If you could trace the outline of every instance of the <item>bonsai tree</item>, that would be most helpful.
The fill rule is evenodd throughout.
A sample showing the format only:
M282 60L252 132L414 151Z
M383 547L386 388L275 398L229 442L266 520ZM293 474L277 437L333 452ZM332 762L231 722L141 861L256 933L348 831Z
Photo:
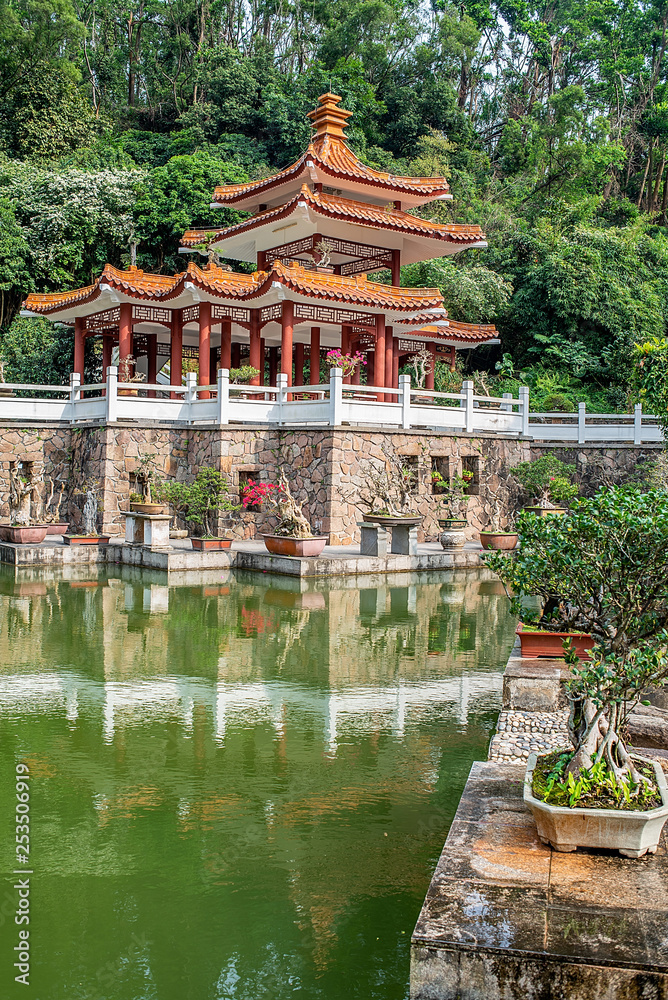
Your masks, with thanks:
M573 480L577 467L562 462L550 453L537 459L519 464L511 470L527 493L533 498L536 505L546 509L552 509L557 506L567 506L578 495L579 489Z
M157 485L159 481L156 476L155 467L156 453L151 453L143 456L139 461L139 464L135 474L136 480L142 494L136 500L137 494L135 493L131 494L130 498L131 502L140 502L149 504L154 502L152 495L152 484Z
M518 481L510 474L503 478L491 472L487 472L482 481L483 489L482 493L483 499L490 521L489 527L485 530L496 533L513 532L519 491Z
M461 474L457 474L448 482L436 471L432 471L432 482L436 484L441 498L438 505L439 514L444 518L453 519L465 519L470 498L467 492L474 474L468 470L463 470Z
M205 538L215 537L213 531L221 511L232 512L239 510L239 505L232 502L227 481L219 471L210 467L201 467L193 483L188 484L174 481L161 483L157 491L160 499L171 504L177 512L181 512L186 521L197 527Z
M363 475L364 482L358 491L341 492L342 499L372 514L377 515L402 518L410 516L414 498L418 496L419 486L417 470L406 462L403 457L398 456L383 447L385 462L382 466L371 461L367 462Z
M423 389L425 385L427 375L433 370L434 364L434 358L432 352L425 348L423 348L408 359L407 364L413 371L413 380L416 388Z
M563 776L579 781L582 767L596 785L606 781L623 782L631 798L641 796L645 778L633 761L623 739L624 722L648 686L662 682L668 675L668 492L626 486L601 489L593 498L577 500L571 513L562 518L538 518L521 514L518 525L520 548L511 554L496 553L486 556L486 564L497 573L512 596L511 607L519 614L525 596L539 596L542 609L533 619L552 631L585 631L595 639L591 660L580 663L571 648L567 648L567 659L574 669L568 688L570 711L568 726L574 753L563 761Z
M268 508L267 512L277 518L277 524L272 530L273 534L302 539L314 537L311 527L302 511L302 504L297 502L291 492L284 469L280 469L279 483L275 484L248 480L242 490L242 507L246 509L262 505Z

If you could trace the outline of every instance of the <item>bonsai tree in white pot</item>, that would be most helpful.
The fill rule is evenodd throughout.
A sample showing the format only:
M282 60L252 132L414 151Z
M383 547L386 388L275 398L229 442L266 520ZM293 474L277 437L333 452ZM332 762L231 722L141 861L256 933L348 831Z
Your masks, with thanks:
M654 849L668 813L668 800L661 768L635 755L624 740L624 723L647 689L668 679L668 493L660 490L641 491L638 487L614 487L600 490L595 497L576 501L570 515L545 519L521 515L518 524L520 547L512 556L496 553L486 558L487 565L498 574L512 596L512 609L519 613L525 596L539 596L542 607L538 624L557 632L588 632L595 640L590 661L581 662L570 639L565 640L565 654L574 671L568 689L570 708L568 727L572 748L540 760L527 799L546 838L563 851L579 846L616 847L633 857ZM560 828L555 810L572 814L596 808L613 809L616 823L591 826L599 839L587 840L586 824ZM626 840L618 814L627 813L639 831L643 815L654 825L651 836L643 826L639 840ZM614 830L619 832L619 844L604 838Z

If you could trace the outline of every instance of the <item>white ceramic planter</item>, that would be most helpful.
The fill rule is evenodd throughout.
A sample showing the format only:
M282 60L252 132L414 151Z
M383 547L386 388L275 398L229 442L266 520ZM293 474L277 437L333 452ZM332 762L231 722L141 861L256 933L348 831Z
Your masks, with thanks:
M653 766L663 805L647 811L581 808L572 808L547 804L535 798L532 792L533 773L538 758L534 752L529 756L524 786L524 800L534 816L539 837L543 843L549 843L556 851L569 852L581 847L613 849L628 857L637 858L649 853L655 853L663 827L668 817L668 791L664 773L659 763L637 755L633 758Z

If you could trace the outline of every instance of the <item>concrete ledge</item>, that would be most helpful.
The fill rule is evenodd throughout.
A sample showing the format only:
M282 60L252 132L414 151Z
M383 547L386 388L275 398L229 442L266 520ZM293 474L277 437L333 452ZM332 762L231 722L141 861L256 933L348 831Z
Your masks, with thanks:
M53 537L39 545L17 545L0 542L0 561L17 566L112 563L162 570L171 573L199 572L210 569L226 570L230 568L296 577L304 579L338 576L365 576L392 573L424 572L460 568L476 568L482 565L479 555L480 547L473 543L458 552L446 552L436 542L419 545L417 555L362 556L357 546L327 546L319 558L301 558L270 555L262 542L240 542L225 550L199 552L192 549L189 542L178 541L166 548L151 548L147 546L130 544L115 539L106 546L66 546L58 535Z
M635 862L610 852L579 851L562 855L539 843L532 816L522 801L523 767L487 762L474 764L412 938L410 1000L627 1000L668 998L668 859L665 830L658 853Z

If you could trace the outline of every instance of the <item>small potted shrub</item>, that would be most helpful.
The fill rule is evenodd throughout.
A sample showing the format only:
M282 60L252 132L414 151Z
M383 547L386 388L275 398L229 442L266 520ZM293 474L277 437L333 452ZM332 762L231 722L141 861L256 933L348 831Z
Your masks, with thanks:
M383 447L385 461L383 465L371 461L367 462L362 473L364 483L358 490L342 492L341 498L359 508L364 521L381 524L387 527L398 526L416 526L422 523L423 517L412 510L419 491L418 469L407 463L403 457L394 454Z
M160 485L155 472L155 454L148 454L141 458L135 474L137 482L141 489L141 493L134 492L130 494L130 509L137 513L152 515L162 515L166 513L166 505L155 501L151 490L159 491Z
M41 476L35 476L30 465L30 472L26 474L23 466L18 463L11 463L9 473L9 505L10 511L9 524L0 526L2 540L15 544L39 544L45 539L49 526L38 516L41 512L40 493L42 482Z
M517 487L516 481L509 475L504 481L489 474L485 477L484 488L484 496L487 502L490 521L489 527L480 531L480 539L483 549L514 550L518 541L518 534L514 526L514 513L516 501Z
M467 511L469 499L467 492L474 474L467 470L463 470L461 474L457 474L448 482L437 472L432 472L432 481L438 484L441 499L439 503L439 513L438 524L443 529L440 538L441 546L447 550L463 548L466 540L465 530L467 523Z
M578 485L572 482L577 467L562 462L550 453L535 460L519 464L511 470L525 491L534 500L533 504L523 508L527 511L543 516L553 513L563 513L579 493Z
M277 523L271 532L261 533L267 550L273 554L302 557L320 555L327 541L327 536L314 535L308 522L302 512L302 505L292 496L285 472L282 468L278 484L263 483L250 480L242 488L242 507L246 509L261 506L266 507L268 513L276 517Z
M231 547L231 538L214 535L213 530L217 523L221 512L234 512L239 510L239 505L232 502L227 481L220 472L210 467L201 467L193 483L188 484L174 481L161 483L159 495L184 516L186 522L196 527L197 533L190 536L193 548L198 550L225 549Z
M633 858L655 850L663 824L668 816L668 795L661 767L633 752L624 741L624 723L646 689L668 679L668 493L658 490L641 491L637 486L601 489L593 498L576 501L568 518L520 518L521 546L514 555L493 554L485 559L514 593L513 608L517 611L523 597L539 595L543 604L543 621L556 632L589 632L594 644L588 661L582 661L569 637L563 648L573 673L568 686L570 748L529 758L524 796L536 819L539 836L562 852L581 847L616 849Z

